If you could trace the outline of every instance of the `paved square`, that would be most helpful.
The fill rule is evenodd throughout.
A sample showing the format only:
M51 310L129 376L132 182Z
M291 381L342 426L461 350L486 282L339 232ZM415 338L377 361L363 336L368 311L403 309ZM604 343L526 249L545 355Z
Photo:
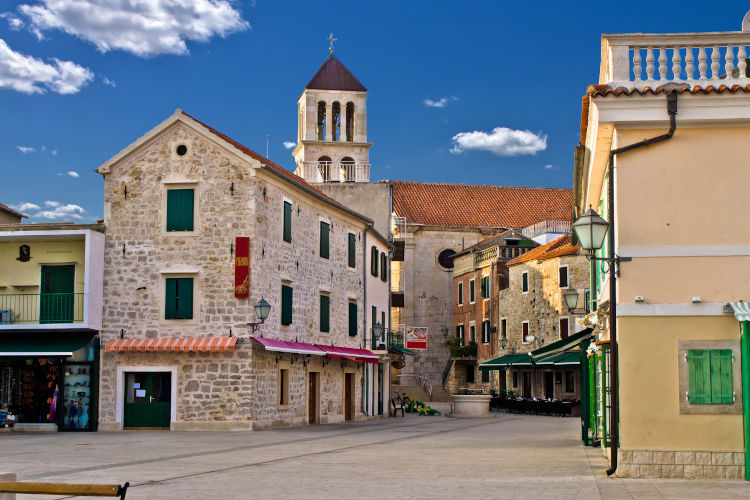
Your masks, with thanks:
M240 433L181 433L136 431L117 433L0 434L3 463L0 471L16 472L21 480L60 482L131 483L127 499L322 498L532 498L536 499L727 498L750 498L750 483L743 481L707 481L607 478L604 474L607 464L596 449L584 448L579 441L580 423L579 419L502 414L488 419L407 416L374 421ZM20 500L54 497L18 496Z

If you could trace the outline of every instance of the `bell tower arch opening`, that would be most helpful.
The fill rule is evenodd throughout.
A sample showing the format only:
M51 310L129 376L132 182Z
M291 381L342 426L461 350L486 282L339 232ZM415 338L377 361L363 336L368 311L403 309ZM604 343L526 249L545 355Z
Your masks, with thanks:
M354 138L354 116L355 118L354 109L354 103L349 101L346 105L345 124L346 122L346 142L353 142Z
M317 140L321 141L325 140L326 134L326 103L323 101L319 101L317 107Z

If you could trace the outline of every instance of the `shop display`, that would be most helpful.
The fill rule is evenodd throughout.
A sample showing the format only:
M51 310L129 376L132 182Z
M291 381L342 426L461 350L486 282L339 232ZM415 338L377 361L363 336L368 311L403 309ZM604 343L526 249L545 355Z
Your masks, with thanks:
M90 415L91 385L90 367L88 365L76 364L66 364L64 369L65 381L63 395L64 393L63 410L63 427L68 430L82 430L88 428Z

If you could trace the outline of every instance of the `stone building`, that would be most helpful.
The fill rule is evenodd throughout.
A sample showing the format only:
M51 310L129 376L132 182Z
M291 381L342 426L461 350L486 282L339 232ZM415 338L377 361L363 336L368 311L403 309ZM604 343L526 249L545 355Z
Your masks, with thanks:
M22 223L22 219L29 217L21 213L2 203L0 203L0 224L18 224Z
M288 171L179 110L97 169L105 181L104 215L106 227L104 301L102 369L100 383L100 430L165 427L174 430L243 430L359 419L372 410L372 387L378 387L378 371L362 366L378 363L378 356L365 348L367 305L377 308L377 317L386 314L387 287L366 292L368 251L374 245L383 253L389 242L374 229L371 220L331 199ZM266 320L254 311L264 300L271 306Z
M504 332L498 332L498 302L499 292L508 287L508 270L506 262L520 256L539 245L519 231L510 230L488 238L453 255L453 328L454 336L450 354L453 361L444 375L443 385L451 395L465 388L487 392L498 384L490 379L496 375L488 370L479 370L478 364L496 357L499 349L498 336Z
M506 362L507 369L501 371L499 390L508 390L524 397L539 397L561 399L581 399L580 354L568 356L557 364L539 363L533 366L527 356L512 356L528 353L574 334L583 328L574 320L585 313L585 299L589 285L588 260L580 253L578 245L571 245L571 236L563 236L545 245L540 246L508 262L508 287L499 292L498 317L499 337L506 347L500 347L499 353ZM563 297L563 293L570 290L578 291L579 298L576 309L570 312Z

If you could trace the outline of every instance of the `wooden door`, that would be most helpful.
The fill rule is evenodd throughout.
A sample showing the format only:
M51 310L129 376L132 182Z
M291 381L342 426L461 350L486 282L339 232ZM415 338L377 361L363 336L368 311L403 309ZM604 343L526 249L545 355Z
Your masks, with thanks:
M40 299L39 308L39 323L68 323L73 322L74 300L74 285L75 265L60 265L58 266L42 266L41 271Z
M532 394L532 373L526 370L523 374L523 384L522 389L524 398L530 398Z
M131 428L169 428L171 417L171 374L159 372L141 372L139 373L127 373L125 383L124 427Z
M545 398L550 399L554 399L554 377L553 372L546 371L548 372L544 372L545 397Z
M345 420L352 420L352 416L353 382L353 373L345 373L345 384L344 392Z
M308 375L308 415L309 423L313 424L317 422L317 412L318 408L317 401L317 372L310 372Z

